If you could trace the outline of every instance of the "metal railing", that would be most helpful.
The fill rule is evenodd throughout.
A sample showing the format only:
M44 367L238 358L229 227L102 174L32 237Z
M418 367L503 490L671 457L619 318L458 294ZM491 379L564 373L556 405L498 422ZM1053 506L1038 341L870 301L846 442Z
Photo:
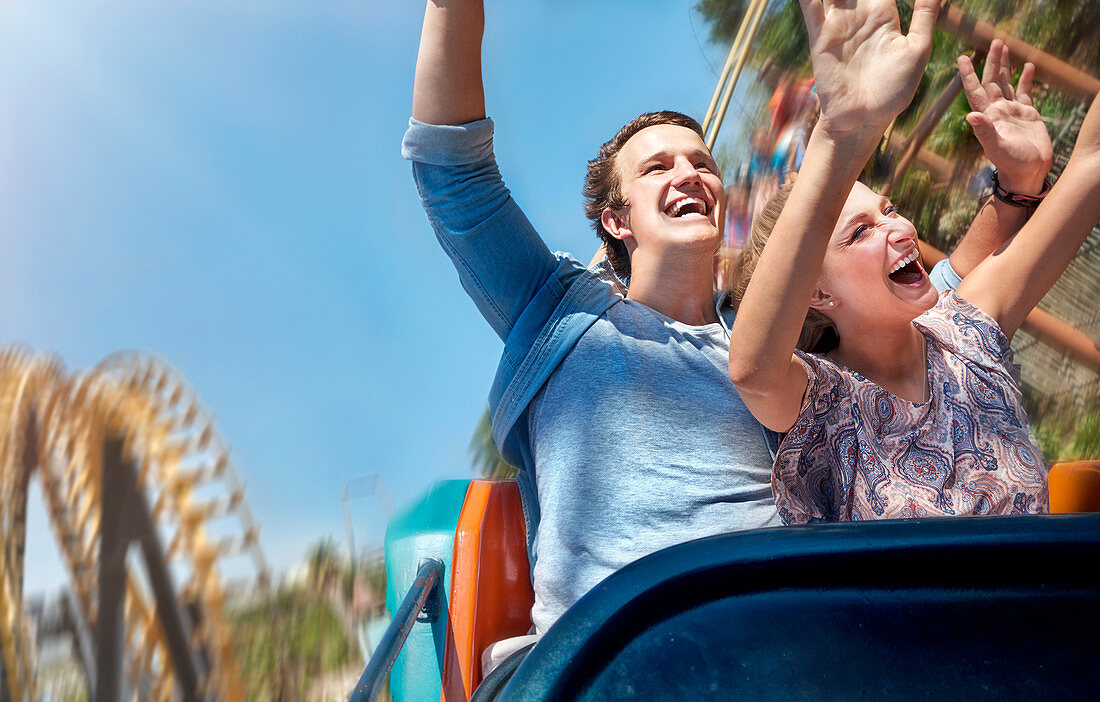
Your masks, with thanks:
M439 613L439 593L444 567L443 562L437 559L425 559L420 565L413 583L380 641L350 697L348 702L373 702L377 697L401 649L413 626L418 621L433 622Z

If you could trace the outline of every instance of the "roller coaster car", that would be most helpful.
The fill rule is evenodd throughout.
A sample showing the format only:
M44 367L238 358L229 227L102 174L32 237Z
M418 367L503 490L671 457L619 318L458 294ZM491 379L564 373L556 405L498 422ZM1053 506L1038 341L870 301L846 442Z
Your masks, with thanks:
M751 700L916 699L928 700L1093 699L1100 695L1100 578L1093 569L1100 560L1100 513L898 521L766 529L704 538L657 552L614 573L569 609L533 649L516 654L483 680L480 655L490 643L529 632L532 595L518 491L511 481L444 481L392 524L387 534L388 604L392 613L429 557L444 562L437 617L424 616L415 624L389 676L395 701L747 699ZM1052 508L1058 511L1100 511L1100 461L1053 465L1050 479Z

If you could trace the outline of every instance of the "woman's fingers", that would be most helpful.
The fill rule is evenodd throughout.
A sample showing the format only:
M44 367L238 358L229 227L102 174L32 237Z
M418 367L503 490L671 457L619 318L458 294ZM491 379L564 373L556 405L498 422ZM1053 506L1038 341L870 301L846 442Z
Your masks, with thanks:
M1032 106L1032 101L1030 95L1035 70L1035 66L1030 62L1026 62L1022 70L1018 82L1016 92L1016 99L1021 103L1027 106Z
M957 58L957 62L964 92L969 105L973 110L981 112L988 108L990 103L985 90L979 80L969 56L963 55Z
M997 80L1002 92L1006 99L1011 100L1015 99L1015 91L1012 85L1012 75L1009 51L1007 45L1002 44L998 76Z
M997 136L996 131L990 119L983 112L970 112L965 118L972 128L975 135L983 146L991 145Z
M981 83L987 86L995 82L999 73L1000 47L1003 43L998 39L994 39L991 43L983 67Z

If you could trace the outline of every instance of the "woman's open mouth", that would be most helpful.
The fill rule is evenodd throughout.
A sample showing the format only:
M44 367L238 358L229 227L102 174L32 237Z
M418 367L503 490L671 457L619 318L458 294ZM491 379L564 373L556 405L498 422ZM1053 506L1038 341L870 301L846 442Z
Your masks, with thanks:
M907 286L914 286L922 284L926 276L925 272L920 264L919 259L918 251L914 250L910 255L898 262L893 270L889 274L890 280L897 284Z

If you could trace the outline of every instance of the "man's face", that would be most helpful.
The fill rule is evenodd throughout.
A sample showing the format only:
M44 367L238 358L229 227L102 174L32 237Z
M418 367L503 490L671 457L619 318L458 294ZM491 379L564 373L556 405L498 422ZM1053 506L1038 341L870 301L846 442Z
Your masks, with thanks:
M659 255L668 248L686 245L706 247L713 253L721 239L718 204L722 198L723 186L714 160L702 139L691 129L675 125L658 125L643 129L629 139L620 150L617 160L622 192L627 205L615 214L620 229L612 234L623 239L632 255L638 247Z

